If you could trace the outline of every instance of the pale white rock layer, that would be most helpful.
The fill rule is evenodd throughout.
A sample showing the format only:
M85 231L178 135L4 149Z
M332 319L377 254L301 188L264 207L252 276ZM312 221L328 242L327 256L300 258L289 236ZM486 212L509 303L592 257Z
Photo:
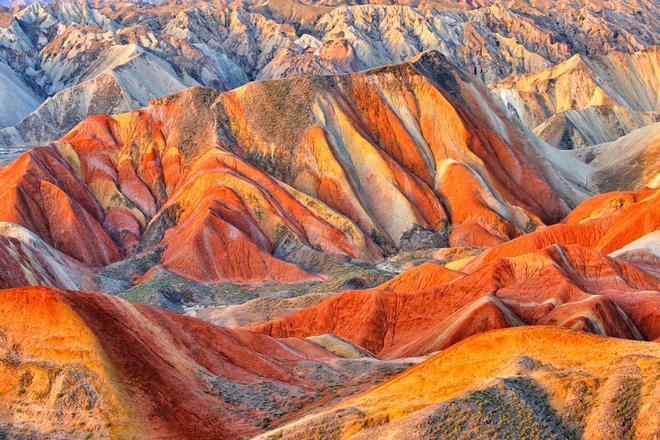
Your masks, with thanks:
M602 191L623 190L636 190L643 187L657 187L660 182L660 122L635 130L614 141L572 151L573 156L588 164L592 169L588 179Z
M632 131L660 120L660 46L656 46L634 53L614 52L601 57L589 58L577 54L565 61L550 68L527 74L508 78L491 86L493 93L500 98L511 114L549 143L563 149L578 148L614 140Z
M18 122L39 105L40 99L26 83L8 66L0 61L0 127L5 127L14 124Z

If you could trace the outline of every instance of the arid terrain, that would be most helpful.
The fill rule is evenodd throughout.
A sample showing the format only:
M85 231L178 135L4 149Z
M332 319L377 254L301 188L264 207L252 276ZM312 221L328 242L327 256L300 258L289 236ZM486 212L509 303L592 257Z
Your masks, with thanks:
M0 1L0 439L659 439L660 433L660 9L654 1L484 0L373 2L297 0L193 1Z

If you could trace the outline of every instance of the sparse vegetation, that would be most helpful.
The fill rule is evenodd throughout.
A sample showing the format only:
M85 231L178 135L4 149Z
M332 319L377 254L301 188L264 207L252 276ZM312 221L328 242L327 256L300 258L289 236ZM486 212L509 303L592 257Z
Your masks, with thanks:
M628 376L623 378L617 392L611 402L613 406L613 416L620 425L620 432L625 433L626 438L634 438L634 427L635 421L639 408L642 383L638 377L632 376Z
M510 377L502 380L494 386L473 392L467 395L453 399L442 405L430 416L428 435L438 435L444 438L459 438L462 432L471 432L478 438L487 438L564 439L570 436L548 402L546 393L532 380L522 377Z

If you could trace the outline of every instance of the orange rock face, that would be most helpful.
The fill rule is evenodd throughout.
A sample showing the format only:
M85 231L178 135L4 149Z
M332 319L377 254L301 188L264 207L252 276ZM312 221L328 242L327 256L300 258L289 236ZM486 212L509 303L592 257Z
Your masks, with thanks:
M407 63L350 75L255 82L226 93L196 88L156 101L147 108L122 115L89 117L55 144L30 151L0 171L6 203L0 208L0 221L16 223L39 235L56 249L89 266L98 267L158 246L165 248L159 267L196 282L285 282L318 279L314 275L274 257L282 246L294 243L337 256L375 262L397 249L403 233L419 226L444 233L453 226L448 242L454 246L492 246L516 237L547 222L558 221L584 196L569 183L576 177L553 169L551 157L535 144L494 105L486 88L473 83L438 54L430 51Z
M655 438L660 433L657 424L647 422L655 418L658 390L655 381L660 345L648 342L628 341L545 327L523 327L495 331L468 338L390 380L358 396L342 402L331 409L314 414L259 436L258 440L278 438L313 438L320 428L332 439L349 438L363 439L386 438L452 438L458 429L477 438L511 437L516 438L547 438L576 435L586 438L597 438L605 432L615 438L624 437L634 430L636 438Z
M461 272L454 271L437 264L431 263L425 263L408 270L390 280L378 287L379 290L398 291L402 292L423 290L435 288L455 280L463 275Z
M655 340L660 334L660 283L655 276L632 264L615 260L602 254L622 247L638 237L658 229L657 191L645 190L636 194L599 196L581 206L564 223L546 228L492 248L468 263L460 273L428 263L407 271L375 290L345 292L308 309L270 322L250 327L254 330L280 337L313 335L331 333L347 339L381 356L394 357L418 355L440 350L470 335L488 330L519 325L551 325L621 338ZM616 203L621 208L611 213L606 207L619 197L629 200L629 204Z
M618 192L602 194L589 199L577 207L562 223L544 228L490 249L474 259L462 270L469 271L476 270L484 264L501 258L522 255L556 243L580 245L606 254L614 251L643 236L660 228L660 189L644 189L637 192Z
M118 247L102 227L103 212L86 186L76 175L73 169L62 157L53 145L25 153L14 163L0 170L3 203L0 209L0 220L21 225L37 234L53 246L67 254L90 266L101 266L116 260L121 256Z
M36 288L20 288L0 291L1 348L5 361L0 366L0 423L10 432L27 429L36 434L66 436L72 429L83 436L87 433L115 438L201 438L234 439L264 431L263 427L285 414L295 412L313 400L328 401L327 386L345 381L357 391L376 372L364 371L363 379L348 375L347 367L335 363L336 356L308 340L277 340L260 334L221 328L195 319L129 303L107 295Z
M271 256L268 248L264 249L252 241L249 236L218 215L223 212L224 205L217 206L217 210L201 205L201 209L206 210L205 214L194 213L174 228L166 232L163 243L167 246L162 258L164 266L171 271L190 279L199 281L212 280L225 280L243 282L271 281L287 282L321 279L308 273L295 265L281 261Z

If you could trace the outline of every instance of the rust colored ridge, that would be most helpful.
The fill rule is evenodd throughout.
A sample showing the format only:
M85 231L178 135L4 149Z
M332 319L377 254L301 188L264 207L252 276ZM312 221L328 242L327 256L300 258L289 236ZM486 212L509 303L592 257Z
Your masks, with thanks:
M257 82L223 94L220 99L230 120L236 121L235 137L238 151L253 162L262 164L278 178L318 198L356 221L363 230L374 230L384 240L397 244L401 234L415 224L438 230L446 222L454 224L467 223L480 225L485 231L473 237L463 236L458 243L472 242L476 245L503 241L518 235L532 224L558 221L581 196L566 182L576 176L562 175L546 164L545 150L529 141L521 131L510 123L492 102L486 90L470 82L437 53L429 52L408 63L371 70L363 73L333 77L317 77ZM451 185L457 173L464 177L463 197L453 191ZM268 112L272 108L280 109L276 117ZM280 99L287 99L287 106L281 106ZM301 127L293 134L290 127Z
M328 433L327 439L414 438L453 438L459 425L477 438L494 438L504 436L515 438L560 438L574 436L596 438L606 432L619 439L634 431L634 438L654 438L660 434L656 423L657 411L654 406L658 398L657 363L660 358L660 345L649 342L629 341L546 327L517 327L480 334L466 339L386 382L361 395L343 402L333 408L299 420L259 436L258 440L281 438L310 438L320 429ZM509 415L502 420L503 411Z
M224 206L216 199L210 204L199 205L191 215L174 228L168 230L162 242L167 247L162 256L163 266L173 272L190 279L198 281L220 281L225 280L241 282L275 281L286 282L320 280L319 276L311 275L293 264L279 260L251 240L250 237L227 221L223 219L222 214Z
M180 186L163 207L164 212L175 206L179 212L179 222L188 219L204 205L248 235L265 250L272 252L277 244L277 238L286 235L293 236L306 245L339 255L348 255L368 260L378 259L381 253L371 240L349 219L338 214L312 198L282 183L236 156L225 151L215 149L208 152L194 164L185 183Z
M144 306L131 304L109 295L39 288L20 288L0 291L0 345L7 360L0 369L2 404L0 408L0 422L8 433L29 431L37 435L66 435L70 430L115 438L204 438L231 439L258 434L268 424L314 401L330 401L327 386L345 383L354 392L370 385L374 374L382 379L382 375L360 364L342 360L309 340L279 340L260 334L218 327L205 322Z
M420 355L442 349L470 335L492 329L524 324L535 325L553 325L623 338L654 340L660 332L660 300L658 279L633 265L616 261L602 254L580 246L554 245L536 252L511 258L502 258L484 265L470 273L432 289L404 291L371 290L346 292L332 297L317 305L285 317L247 328L278 337L302 337L330 333L349 340L382 357L391 358ZM428 266L411 270L423 280L422 270L438 271Z
M90 265L109 262L101 245L101 257L83 253L95 250L75 239L97 236L100 243L108 242L114 259L120 246L126 254L145 244L175 244L164 255L163 265L188 278L198 281L303 281L317 278L294 266L276 259L270 255L281 241L292 240L330 253L370 260L381 259L382 251L353 222L322 203L280 182L236 156L219 149L218 145L183 139L177 132L183 118L180 107L190 101L189 95L202 95L194 100L198 106L205 101L207 91L193 90L183 94L174 104L169 102L142 111L114 117L102 116L90 117L60 142L45 149L35 149L7 168L20 176L24 173L29 181L37 180L45 194L39 214L54 212L61 218L64 214L56 210L62 208L76 211L77 204L66 197L67 191L83 193L87 204L95 209L98 225L88 220L84 213L80 214L81 228L71 222L61 222L43 227L32 218L49 220L48 216L16 215L11 211L2 219L22 224L49 238L56 248ZM63 167L62 178L70 178L78 187L51 185L34 172L19 166L33 155L47 156ZM225 258L218 258L219 254L205 255L204 236L221 233L216 244L231 243L236 233L242 237L230 252L222 245ZM187 242L175 237L176 232L199 239ZM192 127L203 134L213 125ZM190 255L204 262L199 265L190 265ZM165 236L164 231L180 223ZM19 215L28 210L18 206ZM215 226L208 224L214 217Z
M526 254L553 244L569 245L573 244L587 247L606 254L612 252L645 235L660 228L660 189L644 189L637 192L619 192L602 194L589 199L577 207L562 223L538 230L489 249L468 263L462 270L468 272L477 270L485 264L502 258Z
M563 223L574 224L583 223L587 221L614 213L633 204L641 202L648 198L653 196L658 193L658 189L644 188L637 191L614 191L596 195L586 200L575 208L563 221Z
M79 179L71 165L64 160L55 145L28 151L9 166L0 170L1 194L4 202L0 208L0 221L15 223L28 229L59 250L90 266L101 266L117 260L120 256L120 251L102 226L104 215L98 204L84 183Z
M377 287L378 290L397 291L401 292L423 290L435 288L453 281L463 275L462 273L448 269L441 265L431 262L427 262L405 271L388 281Z
M69 289L97 289L97 278L91 269L72 258L55 249L34 233L19 225L12 223L0 222L0 288L7 288L23 286L31 284L50 286L63 286Z

